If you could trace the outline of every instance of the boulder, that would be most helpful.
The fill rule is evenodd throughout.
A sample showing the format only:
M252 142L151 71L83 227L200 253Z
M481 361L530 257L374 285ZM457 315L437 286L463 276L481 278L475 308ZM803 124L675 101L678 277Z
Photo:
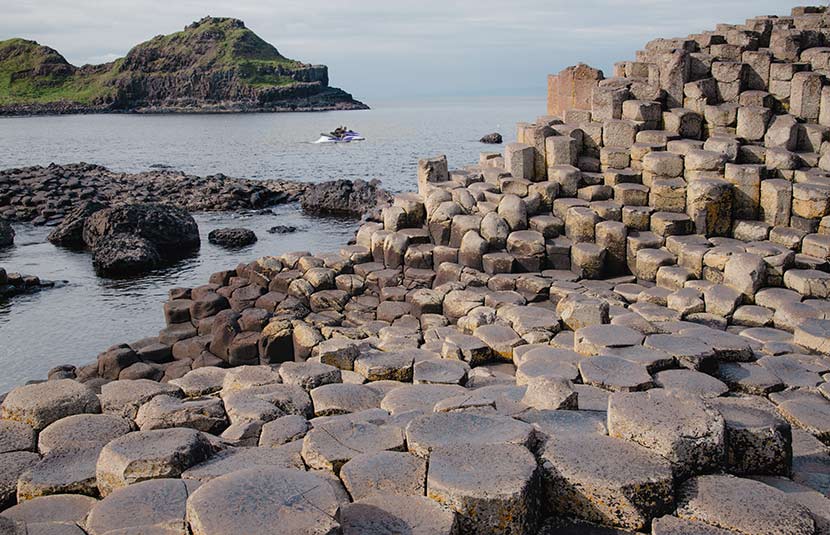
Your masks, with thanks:
M354 181L343 179L308 185L301 198L301 206L304 211L313 214L327 214L360 217L365 213L391 202L392 196L380 187L380 181L374 180L367 182L359 179Z
M256 242L257 238L254 232L248 229L242 228L222 228L211 230L208 236L208 241L213 244L228 248L236 248L250 245Z
M85 245L83 237L83 228L87 218L97 211L104 209L107 206L97 201L83 201L65 215L60 224L53 229L47 237L48 241L55 245L67 247L81 248Z
M486 144L501 144L503 141L502 135L494 132L486 135L482 137L479 141Z
M95 505L91 510L86 522L86 529L89 535L103 535L107 533L135 533L182 534L187 533L186 512L186 503L189 495L196 487L196 483L175 479L160 479L140 482L116 490Z
M458 531L458 522L455 514L434 501L422 496L372 496L358 500L354 503L343 505L340 510L340 519L343 535L384 535L392 533L415 535L455 535Z
M4 247L12 245L14 241L15 232L10 223L4 219L0 217L0 247Z
M28 424L37 431L42 430L52 423L65 417L76 414L101 412L101 405L93 390L87 386L70 379L57 380L18 387L9 392L0 406L0 418L12 420Z

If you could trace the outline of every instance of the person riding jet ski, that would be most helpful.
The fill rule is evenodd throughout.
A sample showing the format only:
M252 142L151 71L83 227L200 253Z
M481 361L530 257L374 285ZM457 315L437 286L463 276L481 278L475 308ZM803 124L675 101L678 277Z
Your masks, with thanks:
M339 127L334 130L334 131L330 133L333 137L340 139L341 138L348 132L348 128L344 126L339 126Z

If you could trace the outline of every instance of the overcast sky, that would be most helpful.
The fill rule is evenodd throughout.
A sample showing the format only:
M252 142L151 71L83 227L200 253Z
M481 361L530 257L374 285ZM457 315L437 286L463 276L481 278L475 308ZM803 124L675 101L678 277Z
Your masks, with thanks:
M709 29L722 22L739 23L750 17L769 14L784 15L804 1L782 0L420 0L403 2L390 0L8 0L0 10L0 40L20 36L58 49L72 64L101 63L124 55L133 45L157 35L173 32L206 15L236 17L288 57L329 66L331 82L365 100L420 96L463 95L543 95L546 75L583 60L610 73L613 62L633 58L634 52L652 38L680 36Z

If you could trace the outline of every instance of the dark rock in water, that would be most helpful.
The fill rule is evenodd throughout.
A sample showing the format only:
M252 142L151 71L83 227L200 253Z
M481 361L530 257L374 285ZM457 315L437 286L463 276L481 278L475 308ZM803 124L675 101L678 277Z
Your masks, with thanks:
M13 229L10 224L4 219L0 218L0 247L8 246L13 244L15 233Z
M491 133L482 137L480 140L481 143L492 144L501 144L503 141L502 135L498 133Z
M153 164L149 166L149 168L154 169L173 169L173 167L169 165L165 164L161 164L157 163L158 164Z
M200 243L198 227L192 216L182 209L162 204L134 204L107 208L96 212L86 220L83 230L83 239L86 245L95 249L99 240L105 237L123 234L143 238L152 244L163 255L168 251L173 253L198 247Z
M18 273L8 273L4 268L0 267L0 299L6 298L21 294L38 292L43 289L55 287L55 282L43 280L36 276L30 275L22 275Z
M268 229L268 232L274 234L283 234L292 233L297 231L297 227L288 225L278 225Z
M79 248L84 246L83 231L84 225L88 217L100 210L106 208L106 205L95 201L84 201L74 209L66 215L62 222L50 233L47 239L53 244L68 247L75 247Z
M380 181L374 180L368 182L361 180L350 181L341 179L310 185L301 198L301 204L304 211L315 214L345 215L359 217L381 205L389 204L393 196L380 187Z
M208 235L209 242L218 245L226 247L242 247L256 242L257 238L254 232L248 229L242 228L222 228L213 230Z
M98 273L104 275L135 275L151 270L161 265L162 259L156 247L148 240L139 236L134 236L123 234L105 236L98 240L93 252L93 265Z

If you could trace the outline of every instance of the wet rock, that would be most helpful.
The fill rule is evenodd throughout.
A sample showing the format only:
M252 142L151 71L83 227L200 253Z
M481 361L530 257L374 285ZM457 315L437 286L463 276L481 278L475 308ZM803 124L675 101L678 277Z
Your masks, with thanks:
M323 214L344 215L358 217L378 207L391 202L391 195L380 187L380 182L376 180L368 182L359 179L354 181L348 180L338 180L308 185L301 199L302 210L315 214Z
M483 136L479 141L486 144L501 144L503 141L502 135L494 132Z
M47 237L48 241L56 245L67 247L80 248L85 245L83 238L83 228L87 218L96 212L105 208L105 204L95 201L83 201L65 215L60 224L53 229Z
M297 227L289 225L275 225L277 226L270 227L267 231L272 234L284 234L293 233L297 231Z
M161 478L178 477L184 470L208 458L211 452L211 447L206 437L200 432L190 429L166 429L162 430L140 431L127 434L107 444L101 452L97 465L97 483L102 496L106 496L116 489L144 480Z
M0 218L0 247L4 247L12 245L14 241L15 232L9 222L2 218Z
M464 444L437 448L431 453L427 479L427 497L442 503L457 513L462 532L499 534L516 533L534 533L537 526L540 500L539 476L535 458L526 448L514 444ZM481 463L486 458L486 464Z
M117 235L113 236L106 236L99 239L93 253L93 265L97 273L104 275L118 275L123 276L140 274L159 267L162 262L161 256L153 244L144 238L126 235Z
M32 426L36 431L40 431L50 424L67 416L84 413L96 413L101 412L101 405L93 390L82 384L70 379L63 379L46 383L34 384L18 387L9 392L0 406L0 418L18 421Z
M221 228L212 230L208 235L208 239L210 243L228 248L238 248L253 244L257 241L257 237L253 231L243 228Z
M310 534L333 535L339 531L339 525L335 518L339 505L336 495L326 480L313 474L300 471L274 468L259 469L238 471L215 479L203 485L192 494L187 502L187 517L194 535L217 535L229 533L252 533L290 535L303 535Z

